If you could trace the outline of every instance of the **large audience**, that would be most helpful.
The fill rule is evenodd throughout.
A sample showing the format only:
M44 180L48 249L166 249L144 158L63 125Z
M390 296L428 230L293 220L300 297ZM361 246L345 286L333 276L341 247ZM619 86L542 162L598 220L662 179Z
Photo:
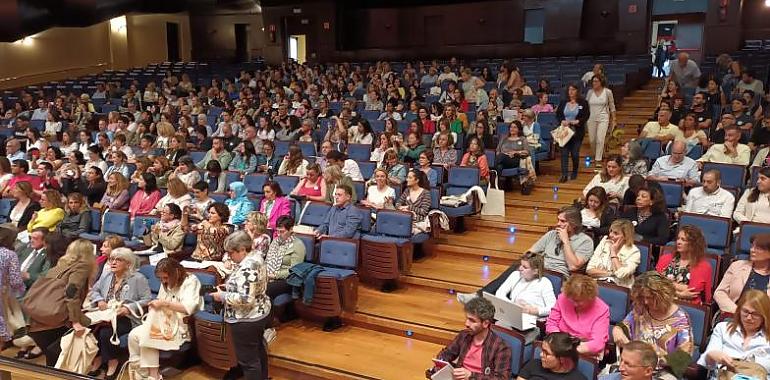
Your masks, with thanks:
M440 189L452 167L478 167L480 187L507 169L523 168L521 181L534 179L532 158L544 142L539 117L553 113L558 127L572 130L561 149L561 183L578 178L580 148L587 132L597 171L575 205L558 210L556 227L543 235L516 264L475 294L457 294L467 313L466 328L437 358L452 362L454 379L510 378L510 348L490 330L496 311L481 294L494 294L544 321L539 329L522 333L543 352L520 369L519 378L583 378L576 369L581 358L618 364L623 378L681 378L689 367L735 369L736 361L754 360L770 371L769 319L770 233L752 236L748 258L719 253L726 274L711 266L711 252L700 226L678 223L680 216L694 214L732 219L736 227L745 222L770 223L770 171L767 158L770 107L761 82L735 60L724 73L701 73L696 63L680 53L661 94L655 115L618 154L606 154L606 137L618 125L615 104L602 64L585 74L582 82L551 90L548 81L539 81L534 92L513 62L494 68L464 66L460 61L407 63L396 72L390 64L310 66L291 63L196 84L187 73L168 73L160 83L108 81L91 93L20 91L17 102L0 104L0 123L10 130L0 162L0 192L8 205L0 231L1 274L14 296L3 298L6 310L22 296L28 323L0 319L0 340L20 348L17 358L33 359L44 354L48 366L56 366L62 341L71 329L77 337L94 330L99 355L86 368L88 375L117 378L121 361L146 378L159 379L160 351L176 350L193 338L183 322L163 346L154 342L151 322L158 314L182 320L215 303L231 329L239 367L225 376L267 379L267 344L275 338L273 300L292 291L286 277L307 255L294 227L319 238L360 238L365 224L356 205L373 210L394 209L413 214L413 223L424 222L436 203L431 190ZM139 240L93 230L93 223L111 213L126 213L136 225L150 219ZM681 304L704 306L718 311L711 337L702 353L696 346L691 319ZM598 294L604 283L627 288L633 307L610 329L610 308ZM325 202L331 205L322 222L308 230L299 224L307 202ZM214 268L224 280L215 289L204 289L189 263L197 261ZM743 167L742 183L722 186L723 173L715 163ZM51 300L61 303L61 318L48 318L38 305ZM150 263L161 286L154 295L142 267ZM669 201L669 184L679 185L678 205ZM651 247L652 262L643 262L640 247ZM561 277L564 285L555 288L545 273ZM113 324L98 318L106 310L114 311ZM560 104L549 104L549 94L564 93ZM105 103L118 105L115 111L100 112ZM279 181L294 176L289 189ZM119 335L128 343L122 346L114 342ZM63 293L51 299L52 286Z

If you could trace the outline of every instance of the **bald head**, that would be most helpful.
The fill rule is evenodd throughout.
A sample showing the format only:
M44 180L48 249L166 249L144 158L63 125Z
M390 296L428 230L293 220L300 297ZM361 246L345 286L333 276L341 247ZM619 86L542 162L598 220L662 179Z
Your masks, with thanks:
M687 63L689 59L689 55L685 52L680 52L677 58L679 65L681 66L685 66Z
M678 163L684 160L686 152L686 146L684 142L679 140L672 142L671 153L671 159L674 163Z

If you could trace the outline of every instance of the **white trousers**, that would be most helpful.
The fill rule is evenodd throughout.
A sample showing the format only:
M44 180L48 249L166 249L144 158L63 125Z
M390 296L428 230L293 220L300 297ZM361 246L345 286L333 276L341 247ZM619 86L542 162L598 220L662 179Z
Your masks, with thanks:
M587 127L591 149L594 153L594 159L597 161L601 161L603 157L605 142L609 126L609 118L605 117L596 117L598 118L589 117L587 123Z
M129 334L128 342L129 354L129 361L139 363L140 368L159 368L159 350L153 348L143 347L140 346L140 337L147 333L144 331L150 326L142 324L133 329Z

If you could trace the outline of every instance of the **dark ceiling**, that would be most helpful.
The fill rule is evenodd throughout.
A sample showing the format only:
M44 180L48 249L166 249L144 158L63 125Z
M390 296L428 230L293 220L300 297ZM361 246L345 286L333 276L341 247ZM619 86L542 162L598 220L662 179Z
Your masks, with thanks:
M82 27L92 25L117 16L131 12L152 13L173 13L185 11L199 12L203 13L222 8L241 8L255 5L256 0L0 0L0 42L11 42L53 27Z

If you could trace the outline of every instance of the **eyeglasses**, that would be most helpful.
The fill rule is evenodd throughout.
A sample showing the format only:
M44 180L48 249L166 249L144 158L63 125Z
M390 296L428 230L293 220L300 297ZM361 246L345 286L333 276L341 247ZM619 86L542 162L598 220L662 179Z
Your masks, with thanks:
M764 316L758 312L754 311L750 311L746 309L741 309L741 315L744 317L758 318L762 318Z
M110 262L117 262L124 261L121 258L115 257L111 257L107 260Z

